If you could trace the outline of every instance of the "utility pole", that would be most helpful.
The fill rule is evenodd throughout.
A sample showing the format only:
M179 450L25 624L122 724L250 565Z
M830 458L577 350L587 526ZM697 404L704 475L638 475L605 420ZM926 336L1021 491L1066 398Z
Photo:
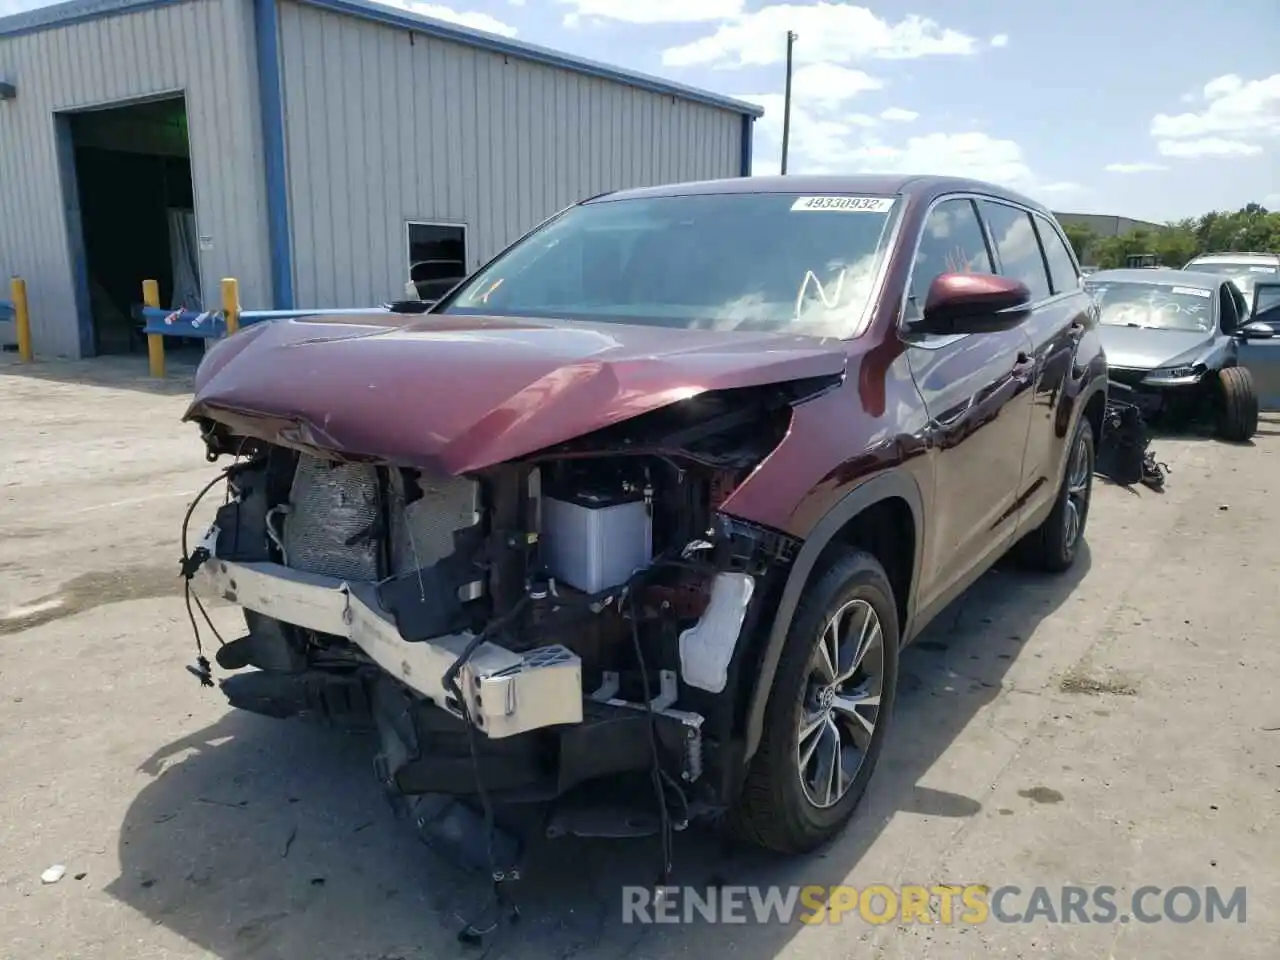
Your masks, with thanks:
M793 48L795 40L799 37L792 31L788 31L786 37L786 69L783 126L781 150L781 174L785 175L787 171L790 125L792 82Z

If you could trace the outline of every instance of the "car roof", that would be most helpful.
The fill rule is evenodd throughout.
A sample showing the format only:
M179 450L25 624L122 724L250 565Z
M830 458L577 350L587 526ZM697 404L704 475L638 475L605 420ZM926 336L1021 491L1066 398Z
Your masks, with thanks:
M1128 282L1167 286L1193 286L1215 289L1228 278L1217 274L1161 268L1153 269L1128 268L1099 271L1086 276L1086 283L1107 282Z
M1003 198L1034 209L1052 217L1051 213L1042 205L1016 192L989 182L964 178L919 174L868 174L864 175L799 175L743 177L669 184L623 190L601 195L587 202L610 200L717 194L767 194L900 196L925 199L947 193L977 193Z
M1261 252L1221 252L1202 254L1192 259L1188 264L1203 263L1264 263L1270 265L1280 264L1280 254Z

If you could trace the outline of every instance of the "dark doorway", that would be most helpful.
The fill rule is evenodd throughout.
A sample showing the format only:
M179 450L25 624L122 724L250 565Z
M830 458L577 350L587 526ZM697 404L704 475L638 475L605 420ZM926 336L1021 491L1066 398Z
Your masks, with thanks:
M409 221L407 227L408 261L410 280L421 299L431 301L438 299L448 292L466 276L466 245L465 226L458 224L431 223Z
M199 308L198 258L194 251L194 203L184 98L179 97L68 115L83 263L77 264L82 298L81 313L91 316L93 352L100 354L145 353L147 344L132 310L141 302L143 280L158 281L161 306Z

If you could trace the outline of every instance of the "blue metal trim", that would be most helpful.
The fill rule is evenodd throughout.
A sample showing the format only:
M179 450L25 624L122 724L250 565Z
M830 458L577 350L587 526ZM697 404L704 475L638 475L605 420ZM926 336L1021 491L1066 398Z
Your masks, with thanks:
M744 114L742 118L741 149L741 176L750 177L752 172L753 152L753 143L754 117Z
M135 318L144 321L143 332L147 334L207 339L220 339L226 335L225 317L221 311L204 312L188 310L174 311L160 307L135 306L133 312ZM322 309L241 311L239 321L241 329L259 323L283 320L304 319L317 316L364 316L390 312L386 307L362 309Z
M14 308L12 304L6 301L0 301L0 320L8 321L13 319Z
M147 334L208 339L218 339L226 334L225 322L221 313L216 311L206 313L197 311L184 310L176 312L159 307L143 307L134 308L135 317L142 319L144 323L143 332Z
M588 59L571 56L543 47L525 43L417 15L364 0L296 0L299 2L368 20L592 76L754 117L764 116L763 107L644 74L614 67ZM11 36L188 1L184 0L71 0L64 3L16 14L0 20L0 37Z
M241 311L240 316L240 325L244 327L262 322L280 320L303 319L316 316L366 316L372 313L391 313L386 307L369 307L362 308L293 309Z
M293 307L292 249L289 219L288 181L284 124L284 110L280 63L279 18L276 0L254 0L255 27L261 121L265 160L265 182L272 283L272 306L283 309Z

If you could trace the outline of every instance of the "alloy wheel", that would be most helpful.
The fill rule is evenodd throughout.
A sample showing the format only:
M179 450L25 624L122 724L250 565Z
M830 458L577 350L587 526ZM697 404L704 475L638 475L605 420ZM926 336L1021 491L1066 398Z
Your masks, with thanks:
M1064 529L1063 544L1068 551L1073 550L1080 537L1088 510L1092 476L1092 467L1089 454L1089 446L1083 433L1079 433L1072 452L1067 475L1067 498L1063 517Z
M797 731L797 756L800 781L806 799L817 808L833 807L847 794L869 750L879 716L884 677L883 629L874 608L867 601L856 599L842 605L828 621L811 657Z

